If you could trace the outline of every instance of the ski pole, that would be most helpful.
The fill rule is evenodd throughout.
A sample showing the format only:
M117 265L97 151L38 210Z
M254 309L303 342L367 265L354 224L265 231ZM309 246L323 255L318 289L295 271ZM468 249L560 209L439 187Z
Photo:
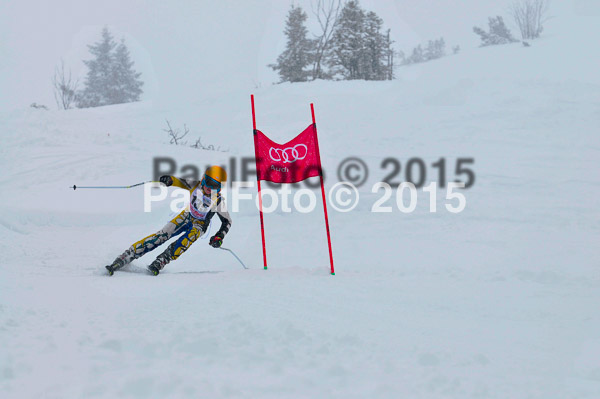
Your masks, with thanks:
M73 190L76 190L77 188L82 189L126 189L142 185L147 183L151 183L154 181L147 181L143 182L127 186L78 186L74 185L68 188L73 188Z
M244 268L244 269L248 269L238 256L230 249L222 247L219 248L221 249L230 252L241 264Z

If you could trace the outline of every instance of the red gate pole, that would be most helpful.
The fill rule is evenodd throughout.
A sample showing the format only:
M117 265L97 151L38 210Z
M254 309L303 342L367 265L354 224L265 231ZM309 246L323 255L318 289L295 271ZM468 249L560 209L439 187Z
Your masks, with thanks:
M262 206L261 185L260 180L258 176L258 162L257 143L257 139L256 120L255 115L254 96L251 94L252 120L253 118L253 129L255 152L255 160L257 172L258 197L259 199L259 208L261 227L262 246L263 252L263 256L264 268L266 271L267 267L266 248L265 243L264 224Z
M330 233L326 203L326 199L323 180L323 176L321 162L319 147L318 142L317 130L315 118L314 106L311 102L311 112L315 135L316 148L317 152L317 156L319 160L319 173L323 204L326 228L328 243L329 253L331 268L331 275L335 275L331 244Z

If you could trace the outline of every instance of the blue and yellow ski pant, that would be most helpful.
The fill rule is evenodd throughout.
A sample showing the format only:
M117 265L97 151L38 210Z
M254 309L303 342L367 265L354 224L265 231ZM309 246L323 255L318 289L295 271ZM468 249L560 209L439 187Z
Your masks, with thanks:
M206 230L206 222L191 216L188 210L184 210L178 215L170 221L159 231L136 242L119 257L127 264L136 259L153 250L175 236L182 234L177 240L169 245L162 254L157 257L161 264L161 268L171 260L175 260L189 248Z

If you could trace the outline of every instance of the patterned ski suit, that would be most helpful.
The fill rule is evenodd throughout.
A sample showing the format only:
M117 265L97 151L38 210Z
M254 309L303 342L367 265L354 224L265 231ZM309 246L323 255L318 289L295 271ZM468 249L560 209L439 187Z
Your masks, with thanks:
M190 194L190 206L184 210L157 232L136 242L116 259L122 261L123 266L153 250L173 237L183 233L179 238L168 246L157 258L153 263L160 269L172 260L176 259L182 254L200 237L204 234L210 223L212 217L217 214L221 221L221 225L217 233L224 237L228 232L232 222L231 218L226 208L224 200L219 193L213 194L212 198L203 193L200 181L188 179L180 179L172 176L173 186L189 190Z

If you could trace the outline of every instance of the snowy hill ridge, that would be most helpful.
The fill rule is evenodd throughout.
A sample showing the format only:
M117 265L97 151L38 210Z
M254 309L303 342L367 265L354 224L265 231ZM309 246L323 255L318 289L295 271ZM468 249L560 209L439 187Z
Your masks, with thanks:
M337 275L330 277L322 208L308 214L278 212L264 216L270 271L263 271L258 212L250 203L233 215L233 226L225 241L251 268L244 271L228 253L211 249L203 239L155 279L143 271L159 252L146 255L109 279L102 268L134 241L156 231L170 219L167 203L146 214L142 211L142 190L69 190L70 185L125 185L151 179L153 157L173 157L179 165L228 164L230 157L253 156L249 91L239 90L189 103L148 102L63 112L28 109L1 115L0 183L4 188L0 204L0 339L0 391L3 397L171 397L326 398L377 397L596 398L600 392L597 304L600 297L597 197L600 193L598 123L600 119L600 80L591 56L576 53L564 38L546 38L525 49L519 44L473 50L425 64L398 69L398 79L390 82L317 82L266 87L256 90L258 128L278 142L288 141L311 122L309 104L315 103L321 151L329 188L337 181L336 168L345 157L360 156L371 170L358 207L350 213L329 212ZM445 157L449 181L453 180L456 158L474 158L475 185L464 192L468 202L464 213L452 214L443 209L444 191L438 191L438 213L431 214L427 197L420 195L417 211L405 215L396 208L390 213L369 212L381 193L371 193L372 186L390 173L380 163L390 156L405 165L409 158L419 157L427 163L427 181L435 181L437 171L429 165ZM165 119L179 127L185 123L205 143L228 148L229 152L206 151L168 144Z

